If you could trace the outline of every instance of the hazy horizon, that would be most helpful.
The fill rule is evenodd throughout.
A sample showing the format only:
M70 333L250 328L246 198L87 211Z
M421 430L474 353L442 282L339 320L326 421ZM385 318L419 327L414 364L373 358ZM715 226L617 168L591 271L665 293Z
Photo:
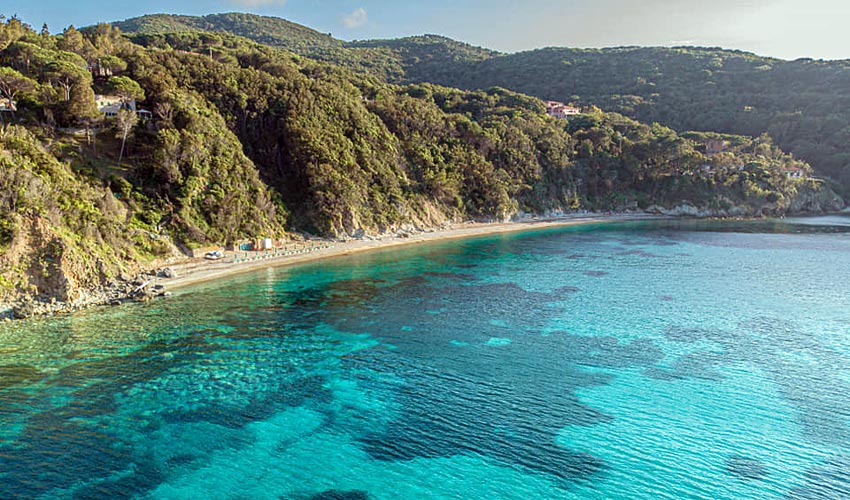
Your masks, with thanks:
M692 0L679 1L649 0L637 4L626 0L569 0L565 1L531 0L518 5L507 0L462 0L452 3L442 0L404 5L382 0L329 0L318 6L313 0L220 0L200 2L191 0L151 1L143 4L120 2L104 5L92 0L80 0L72 5L56 0L33 2L12 0L2 13L8 17L14 14L37 29L45 22L53 32L61 32L67 25L84 26L102 22L113 22L148 14L204 15L227 12L246 12L283 18L344 40L404 37L432 33L502 52L517 52L548 47L598 48L628 46L687 46L714 47L751 52L764 56L791 60L799 58L828 59L850 59L850 33L842 27L843 20L850 16L850 5L833 0L813 0L802 5L795 0L719 0L708 5Z

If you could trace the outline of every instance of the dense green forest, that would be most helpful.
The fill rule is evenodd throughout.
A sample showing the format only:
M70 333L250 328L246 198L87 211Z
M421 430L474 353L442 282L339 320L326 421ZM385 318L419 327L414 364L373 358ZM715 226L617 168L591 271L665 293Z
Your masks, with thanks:
M16 101L16 111L0 113L0 297L17 293L43 294L60 267L65 276L61 288L69 292L173 254L176 247L222 244L259 236L280 237L295 229L335 237L394 231L403 226L425 228L465 219L502 220L518 214L574 210L618 210L687 204L721 215L756 215L836 208L833 198L820 181L787 176L787 168L807 172L811 167L778 149L766 134L757 137L681 134L659 124L649 125L592 107L568 121L549 117L541 100L499 87L470 92L428 83L397 85L357 64L339 65L233 35L174 27L180 32L125 35L116 27L105 24L78 30L71 26L53 36L45 25L39 33L14 17L0 24L0 96ZM98 112L97 94L117 95L125 106L112 118ZM326 36L295 27L290 32L348 51ZM706 154L709 141L722 141L722 151ZM128 108L131 101L150 113L137 115ZM442 45L440 39L422 38L421 43ZM459 59L483 56L457 53Z
M743 52L708 48L650 48L628 47L605 49L550 48L514 54L501 54L434 35L391 40L343 42L330 40L327 35L299 32L277 18L224 14L199 18L167 16L148 16L122 23L122 30L148 33L201 27L211 31L226 31L356 69L395 83L431 83L473 90L499 86L538 97L583 105L594 105L647 123L658 122L679 131L696 130L755 136L768 133L779 146L812 164L818 174L838 181L845 193L850 192L850 61L780 60Z
M850 61L818 61L807 59L785 61L760 57L743 52L692 48L619 48L598 50L548 49L496 57L464 64L454 63L451 71L435 73L433 78L419 68L407 70L413 80L427 80L463 88L482 88L498 85L546 99L560 100L581 105L592 104L647 122L657 121L678 130L704 130L755 136L766 132L784 149L811 163L819 174L832 177L850 190Z

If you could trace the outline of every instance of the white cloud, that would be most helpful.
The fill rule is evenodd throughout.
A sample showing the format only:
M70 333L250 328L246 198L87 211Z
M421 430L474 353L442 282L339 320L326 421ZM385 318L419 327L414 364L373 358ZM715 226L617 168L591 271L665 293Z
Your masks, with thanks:
M368 16L367 12L364 8L360 7L355 10L351 13L342 17L342 23L345 27L350 28L356 28L364 26L368 21Z
M229 0L230 3L244 6L249 7L258 7L274 5L281 6L285 5L286 0Z

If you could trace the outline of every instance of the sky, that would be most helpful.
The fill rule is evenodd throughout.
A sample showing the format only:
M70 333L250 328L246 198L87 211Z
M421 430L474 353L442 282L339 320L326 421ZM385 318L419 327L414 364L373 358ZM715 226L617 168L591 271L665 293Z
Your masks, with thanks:
M783 58L850 59L850 30L845 26L850 18L850 0L437 0L421 1L397 0L86 0L1 0L0 11L8 17L15 14L38 29L46 22L53 33L73 23L77 27L155 13L198 15L223 12L250 12L281 17L333 35L344 40L399 37L427 33L444 35L462 41L505 52L514 52L550 46L601 47L632 45L655 46L693 45L745 50L762 55Z

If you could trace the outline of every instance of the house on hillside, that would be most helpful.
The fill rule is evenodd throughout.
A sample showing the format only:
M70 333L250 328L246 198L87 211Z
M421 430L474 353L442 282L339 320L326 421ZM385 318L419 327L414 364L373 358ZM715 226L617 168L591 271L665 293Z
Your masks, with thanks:
M727 141L720 139L708 139L705 144L705 155L712 156L720 154L726 151L728 145Z
M571 116L579 115L581 111L578 107L568 106L560 102L554 101L546 101L546 111L548 115L560 119L565 119Z
M787 177L791 179L800 179L806 177L805 172L802 168L795 166L784 167L783 170Z
M115 117L121 109L128 109L137 112L136 103L135 99L125 100L118 96L108 95L96 95L95 99L99 112L108 118Z
M7 98L0 98L0 112L13 112L17 111L17 101Z

